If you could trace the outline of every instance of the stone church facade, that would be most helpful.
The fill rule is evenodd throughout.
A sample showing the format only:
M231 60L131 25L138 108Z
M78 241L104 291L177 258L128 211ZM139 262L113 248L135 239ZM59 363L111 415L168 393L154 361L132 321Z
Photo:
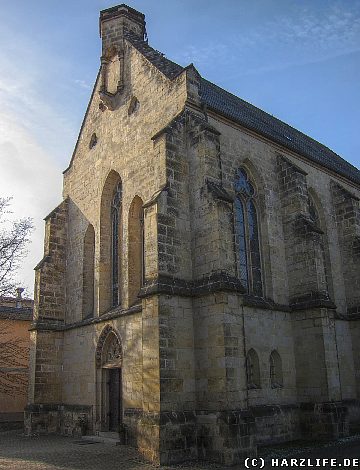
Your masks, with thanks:
M31 360L29 401L26 412L26 432L59 432L70 435L114 431L154 462L168 463L200 458L231 465L256 454L257 446L303 438L345 436L360 423L360 207L360 172L329 149L282 122L202 78L193 65L182 68L147 45L144 15L123 4L100 13L101 66L71 161L64 173L63 201L46 218L44 257L36 268L34 321L31 332Z

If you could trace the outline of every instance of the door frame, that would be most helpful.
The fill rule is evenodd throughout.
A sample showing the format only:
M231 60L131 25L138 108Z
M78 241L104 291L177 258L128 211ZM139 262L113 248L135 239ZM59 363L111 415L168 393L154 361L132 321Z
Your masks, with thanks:
M119 427L123 422L123 398L122 375L122 367L103 367L101 370L102 379L101 382L101 419L100 423L101 431L108 432L110 431L110 417L109 419L110 407L109 385L110 381L110 370L117 369L119 372L120 377L119 382Z

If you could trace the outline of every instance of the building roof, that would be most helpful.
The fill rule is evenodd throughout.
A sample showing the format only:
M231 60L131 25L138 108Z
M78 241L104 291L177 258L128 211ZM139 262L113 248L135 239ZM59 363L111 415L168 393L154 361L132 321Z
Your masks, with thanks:
M208 107L233 120L239 123L245 127L256 132L289 149L306 157L310 160L338 173L356 183L360 184L360 171L327 147L280 120L204 79L201 79L201 99Z
M26 298L22 298L10 297L2 296L0 299L0 319L28 321L32 321L33 314L33 310L34 300Z
M0 306L0 319L26 321L32 321L33 317L33 309L30 307L10 307Z
M201 102L209 109L224 116L288 149L293 151L305 157L309 160L337 173L345 177L356 184L360 184L360 171L337 154L322 144L280 120L251 104L228 92L203 78L201 78L200 91ZM168 78L173 79L182 72L184 68L168 59L160 52L152 48L144 41L133 33L127 32L126 37L133 46Z

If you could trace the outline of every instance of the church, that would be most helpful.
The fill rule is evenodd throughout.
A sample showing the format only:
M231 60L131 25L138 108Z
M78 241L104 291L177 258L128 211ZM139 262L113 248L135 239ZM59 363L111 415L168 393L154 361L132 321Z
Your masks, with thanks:
M144 15L124 4L100 12L101 65L71 160L63 176L63 200L45 219L44 257L35 268L35 302L31 336L29 396L25 414L26 434L46 432L89 436L107 433L136 448L151 462L165 464L200 459L232 465L257 455L258 447L300 439L330 439L348 435L360 426L360 171L320 143L201 77L193 64L181 68L148 44Z

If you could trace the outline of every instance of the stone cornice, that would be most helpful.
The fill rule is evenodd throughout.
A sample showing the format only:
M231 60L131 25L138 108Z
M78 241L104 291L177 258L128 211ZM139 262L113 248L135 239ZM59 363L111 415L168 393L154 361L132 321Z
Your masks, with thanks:
M221 291L227 291L245 293L245 290L239 279L225 272L221 271L199 279L194 281L188 281L164 275L161 275L154 279L146 281L139 294L140 298L158 294L177 295L191 297L201 296L210 293Z
M51 320L52 319L41 318L34 321L30 331L34 330L37 331L64 331L82 327L94 324L102 323L111 320L124 316L133 314L141 312L142 308L141 304L137 304L127 309L123 309L119 308L114 309L97 317L86 318L78 322L71 323L67 324L63 324L57 321Z
M311 292L311 293L298 297L292 298L290 302L290 306L291 310L295 311L316 308L324 308L331 309L335 310L337 308L333 301L329 298L327 294L320 292Z
M317 233L321 235L324 234L323 230L317 226L314 222L314 221L307 217L302 214L298 214L296 218L295 223L296 231L299 232L299 231L304 232L310 232Z
M212 133L218 136L222 134L215 128L215 127L208 123L208 122L204 116L185 107L182 111L178 114L164 127L157 132L157 133L150 139L154 141L158 139L161 135L169 133L181 122L189 122L190 118L194 120L196 124L201 125L202 129Z
M142 207L145 209L156 203L162 192L167 191L169 190L170 186L168 182L166 182L163 186L152 195L149 200L144 203Z
M207 188L214 198L225 202L232 203L234 202L234 198L228 193L224 187L217 183L208 179L206 181Z
M276 303L271 299L258 297L250 294L243 294L243 305L248 307L259 308L269 310L275 310L280 311L291 312L291 308L287 305L280 304Z

